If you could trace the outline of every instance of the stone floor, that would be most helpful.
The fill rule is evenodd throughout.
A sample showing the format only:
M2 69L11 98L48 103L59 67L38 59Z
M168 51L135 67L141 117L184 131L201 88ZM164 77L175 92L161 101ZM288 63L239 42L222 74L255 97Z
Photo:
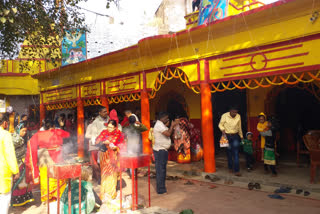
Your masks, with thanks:
M246 183L253 182L258 182L265 185L277 187L284 186L288 186L297 189L304 189L320 193L320 176L317 177L314 184L310 184L310 169L308 164L302 164L298 167L295 162L289 161L290 162L282 161L277 165L278 177L271 177L271 174L265 174L263 164L259 163L256 164L253 171L247 172L245 165L245 162L243 158L240 159L241 177L237 177L229 173L227 166L227 161L225 155L220 155L216 157L216 172L211 174L223 179L221 180L230 179L237 181ZM168 175L181 176L187 178L193 177L204 178L207 173L203 173L204 169L203 161L193 163L189 164L179 164L169 160L167 168ZM320 169L318 169L318 175L320 175ZM152 168L154 171L154 166Z
M311 195L307 196L299 195L295 194L295 189L292 193L286 194L280 194L285 198L283 200L271 199L267 195L272 194L275 189L273 186L261 185L261 190L248 190L245 183L236 181L231 185L225 185L220 181L214 183L205 181L201 176L189 176L189 179L185 178L174 181L166 181L168 194L162 195L156 194L155 189L156 184L155 179L151 179L151 208L130 213L141 214L176 214L185 209L192 209L195 214L209 214L213 213L226 214L240 213L249 214L275 214L279 213L286 214L298 214L303 213L314 214L318 214L320 209L320 194L311 191ZM46 213L46 208L45 204L41 204L39 192L35 192L36 201L32 204L25 207L15 208L10 209L10 214L39 214ZM147 202L147 178L143 177L139 179L139 197ZM99 189L99 185L95 185L95 189Z
M205 179L206 173L203 173L203 162L199 162L190 164L178 164L175 162L169 162L167 168L168 176L177 176L181 179L175 181L169 180L167 182L168 195L158 195L155 191L155 179L151 179L151 207L131 213L140 214L176 214L185 209L192 209L197 214L207 214L216 212L224 214L243 213L247 214L254 213L268 214L279 213L295 214L308 212L308 214L316 214L320 213L320 183L318 178L315 184L310 184L309 169L309 165L302 165L302 167L297 167L295 163L282 161L277 167L278 173L278 177L273 178L269 175L264 174L263 165L258 163L252 172L247 172L245 169L244 159L241 159L241 177L237 177L229 173L227 167L225 156L218 156L216 159L217 172L209 175L218 177L220 180L215 182L211 182ZM41 203L39 190L34 192L36 200L33 204L23 207L10 209L10 214L37 214L46 213L46 205ZM267 196L280 186L288 186L293 188L291 193L283 194L284 200L271 199ZM143 177L139 179L139 197L146 201L147 189L147 179ZM259 182L261 185L261 190L248 190L247 186L249 182ZM124 194L130 194L131 186L130 178L125 177L127 184ZM296 189L301 189L312 193L308 196L304 196L303 193L296 195ZM99 192L99 186L94 182L94 188ZM225 180L233 182L226 185Z
M131 214L178 214L178 212L170 211L166 209L158 207L159 206L155 206L155 207L146 208L144 209L131 212Z

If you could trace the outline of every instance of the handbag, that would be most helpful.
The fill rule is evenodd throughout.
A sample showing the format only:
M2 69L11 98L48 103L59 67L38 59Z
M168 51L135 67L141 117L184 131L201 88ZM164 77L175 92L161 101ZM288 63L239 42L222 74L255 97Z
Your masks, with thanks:
M106 145L104 143L100 142L101 143L94 145L90 145L89 143L89 150L87 151L97 151L106 152L108 149Z
M226 135L224 134L223 134L220 139L220 147L229 147L229 143Z

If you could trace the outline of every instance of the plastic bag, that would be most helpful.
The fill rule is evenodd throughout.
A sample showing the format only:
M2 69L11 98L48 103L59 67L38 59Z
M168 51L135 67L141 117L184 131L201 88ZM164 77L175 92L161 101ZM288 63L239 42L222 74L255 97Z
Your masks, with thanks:
M223 134L220 139L220 147L229 147L229 145L227 137L225 134Z

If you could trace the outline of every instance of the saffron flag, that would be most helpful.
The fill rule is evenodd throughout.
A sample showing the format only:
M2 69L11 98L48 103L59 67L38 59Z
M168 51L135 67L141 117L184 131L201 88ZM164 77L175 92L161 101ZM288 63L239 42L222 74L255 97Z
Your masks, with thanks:
M206 24L216 20L222 19L226 17L229 4L229 0L202 0L200 5L200 9L198 21L198 25Z

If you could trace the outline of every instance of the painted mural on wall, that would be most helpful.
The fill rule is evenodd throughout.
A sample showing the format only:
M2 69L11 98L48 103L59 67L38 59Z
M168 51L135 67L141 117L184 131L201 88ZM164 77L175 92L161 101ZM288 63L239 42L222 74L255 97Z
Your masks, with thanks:
M74 30L72 31L66 31L65 35L62 42L62 66L64 66L70 64L77 63L83 61L87 59L86 42L86 33L79 30Z
M229 3L229 0L202 0L200 6L199 16L198 21L198 25L200 25L212 22L213 21L225 18L227 16L227 12Z

